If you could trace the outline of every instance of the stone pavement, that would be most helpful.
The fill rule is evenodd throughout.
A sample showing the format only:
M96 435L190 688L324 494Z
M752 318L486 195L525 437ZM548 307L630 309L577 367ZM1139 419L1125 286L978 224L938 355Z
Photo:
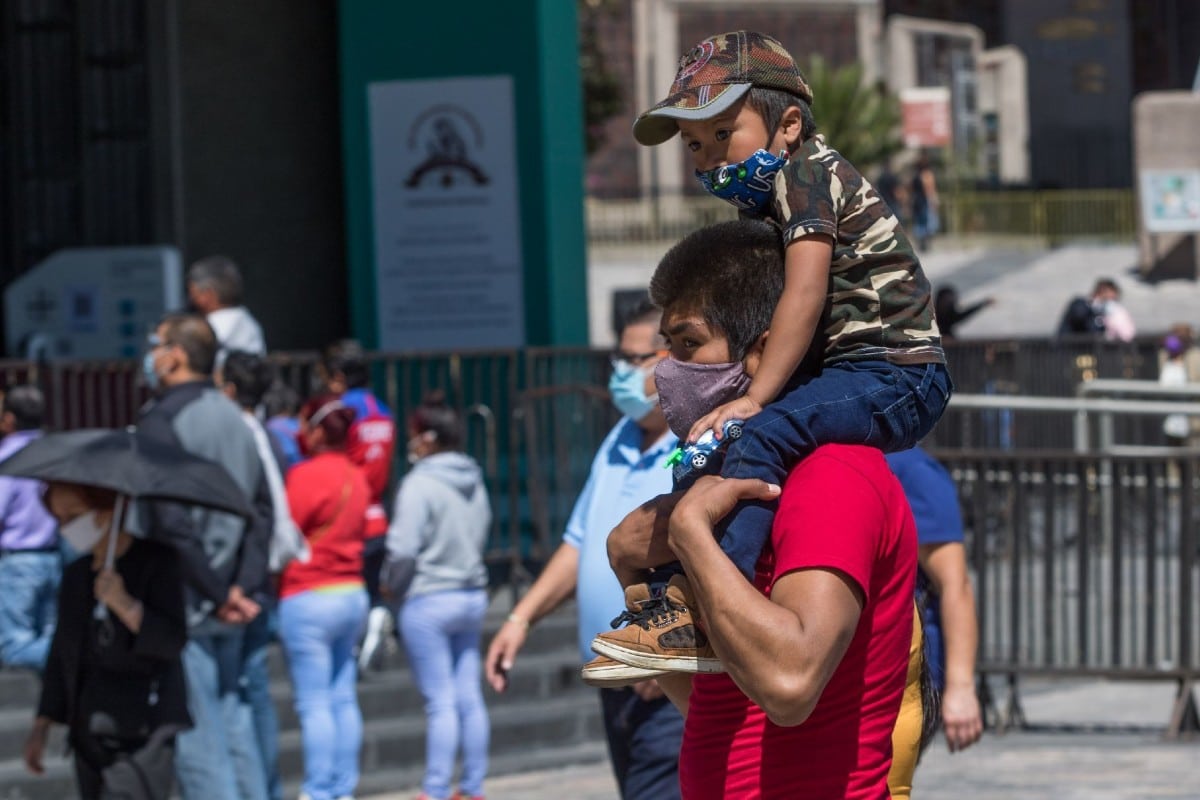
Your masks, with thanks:
M1200 740L1166 742L1160 737L1174 698L1173 684L1030 680L1023 682L1022 701L1031 730L1014 730L1001 735L988 732L980 743L962 753L951 755L940 738L932 744L917 772L913 796L917 800L1038 800L1165 800L1169 798L1200 798ZM618 796L606 761L490 778L486 786L489 800L610 800ZM416 788L373 797L368 800L411 800L417 792Z

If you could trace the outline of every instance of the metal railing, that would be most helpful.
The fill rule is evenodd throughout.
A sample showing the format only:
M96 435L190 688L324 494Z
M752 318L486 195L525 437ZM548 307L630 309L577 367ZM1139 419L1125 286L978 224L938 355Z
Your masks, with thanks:
M1200 665L1196 611L1200 596L1196 554L1199 518L1200 450L1154 447L1155 438L1125 438L1145 431L1132 423L1139 418L1158 436L1165 413L1200 413L1200 404L1076 396L1076 384L1060 398L957 392L935 434L934 453L950 468L959 486L979 599L981 671L1011 676L1044 673L1177 681L1181 689L1168 731L1178 732L1192 720L1191 689ZM610 368L603 351L534 349L456 354L371 354L374 389L402 420L432 388L442 391L468 420L467 450L483 464L495 514L487 557L494 586L524 584L555 549L599 443L617 417L603 388ZM6 384L32 379L48 390L55 427L131 423L143 393L134 362L27 364L0 361L0 376ZM1042 364L1058 363L1059 381L1082 370L1093 376L1123 365L1153 363L1148 349L1085 350L1056 343L1005 344ZM282 377L306 395L311 386L315 354L274 355ZM1081 391L1177 393L1141 382L1113 384L1097 381ZM1020 723L1019 693L1013 691L1005 718ZM951 358L971 363L957 344ZM981 378L967 370L959 385ZM1039 429L1048 433L1039 441L1029 433Z
M944 234L963 237L1016 238L1052 245L1076 239L1131 242L1136 234L1136 209L1132 189L1106 190L1002 191L947 191L941 195L941 221ZM587 198L586 209L589 243L596 245L674 241L702 226L737 216L734 208L702 193L677 190L660 190L642 197L626 199Z
M1193 688L1200 675L1197 544L1200 450L1178 450L1148 454L1083 454L1059 451L1017 452L938 450L933 453L948 466L959 488L978 603L979 629L979 672L1007 675L1012 688L1001 724L1025 724L1016 679L1029 675L1086 676L1120 679L1175 681L1179 691L1165 731L1170 738L1197 727Z

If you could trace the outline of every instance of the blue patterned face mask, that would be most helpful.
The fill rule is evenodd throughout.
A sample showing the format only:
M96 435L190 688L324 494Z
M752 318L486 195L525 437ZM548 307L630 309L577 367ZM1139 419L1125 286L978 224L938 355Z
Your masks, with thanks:
M787 161L786 150L774 155L761 148L743 162L725 165L706 172L696 171L696 175L706 190L713 195L730 203L741 210L761 213L771 200L774 177Z

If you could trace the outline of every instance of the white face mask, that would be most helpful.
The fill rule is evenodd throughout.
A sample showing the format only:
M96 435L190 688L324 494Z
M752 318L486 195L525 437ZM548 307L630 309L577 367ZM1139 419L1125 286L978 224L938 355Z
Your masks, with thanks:
M98 512L94 510L81 514L60 527L59 533L78 554L89 553L105 533L105 528L98 523Z

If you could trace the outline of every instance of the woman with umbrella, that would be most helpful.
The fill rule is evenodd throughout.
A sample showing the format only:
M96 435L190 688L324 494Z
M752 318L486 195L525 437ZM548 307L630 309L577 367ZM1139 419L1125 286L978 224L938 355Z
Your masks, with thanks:
M124 529L124 511L134 498L204 506L248 517L253 513L237 484L222 466L129 430L74 430L43 436L0 464L0 474L42 480L49 485L42 501L60 524L60 533L82 556L65 569L60 588L57 629L51 644L37 716L25 746L25 762L32 771L41 774L48 730L53 723L67 725L82 798L120 797L135 800L164 800L169 796L174 772L174 740L177 733L191 726L180 654L187 640L180 551L201 547L198 541L177 536L164 543L135 537Z
M57 628L50 648L36 718L24 749L24 762L33 773L42 773L47 734L52 723L67 725L81 798L119 797L166 800L173 781L173 744L176 733L191 726L180 656L187 637L179 560L174 547L133 537L121 528L122 498L112 491L66 483L51 482L44 497L46 507L60 524L60 533L82 557L66 567L61 584Z

